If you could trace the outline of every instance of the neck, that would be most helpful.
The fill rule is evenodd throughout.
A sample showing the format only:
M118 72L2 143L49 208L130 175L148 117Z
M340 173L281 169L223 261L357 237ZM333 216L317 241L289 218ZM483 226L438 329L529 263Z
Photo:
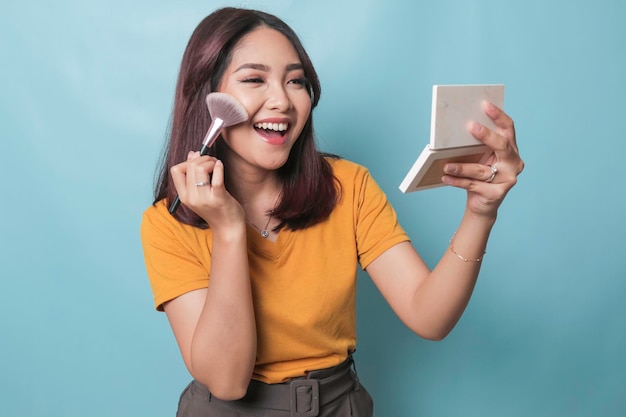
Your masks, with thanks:
M265 177L247 178L229 178L227 185L230 194L247 210L248 207L253 208L262 209L266 211L275 207L277 199L280 193L281 188L275 175L270 175Z
M227 186L229 192L241 205L246 215L247 222L259 232L263 236L271 240L275 237L271 230L277 225L277 220L272 218L270 213L277 205L280 196L281 188L276 175L274 171L265 171L252 173L237 169L233 169L229 171ZM267 230L270 235L265 235Z
M269 236L263 236L273 241L276 236L271 230L278 224L278 220L271 217L270 212L277 206L282 190L282 186L275 171L265 169L245 163L230 155L226 154L225 167L225 180L228 191L241 205L246 215L246 221L260 233L264 235L264 230L269 231Z
M238 200L243 205L256 205L263 202L263 200L271 199L273 209L275 197L280 193L282 187L275 171L261 169L249 165L237 163L237 160L229 160L225 162L225 176L226 186L230 194Z

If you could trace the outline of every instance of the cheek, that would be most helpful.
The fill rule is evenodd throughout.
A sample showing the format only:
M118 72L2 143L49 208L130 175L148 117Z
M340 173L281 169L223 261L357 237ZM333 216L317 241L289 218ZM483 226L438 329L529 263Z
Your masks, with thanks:
M301 119L308 119L311 112L312 106L310 97L307 93L303 93L296 96L292 98L292 102L298 113Z
M303 100L297 104L297 107L299 115L299 121L300 129L301 131L309 118L311 113L312 107L309 96L307 95L305 100Z
M250 117L258 112L261 106L260 100L256 99L253 95L247 94L236 94L231 93L231 95L239 101L246 110Z
M245 122L243 125L239 125L223 129L221 135L223 140L229 147L236 146L242 136L244 132L244 128Z
M237 100L246 110L249 116L255 114L259 109L261 105L259 98L255 94L248 92L241 91L241 89L234 88L228 81L224 79L218 90L220 92L228 94Z
M312 109L312 107L311 100L309 96L307 94L307 97L304 103L304 107L307 118L307 120L310 114Z

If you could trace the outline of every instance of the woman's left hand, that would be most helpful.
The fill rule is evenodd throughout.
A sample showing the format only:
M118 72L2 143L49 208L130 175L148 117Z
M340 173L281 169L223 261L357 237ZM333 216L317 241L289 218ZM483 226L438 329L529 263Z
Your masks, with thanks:
M514 124L512 119L503 111L491 103L486 102L484 106L485 113L492 119L498 128L494 131L474 121L470 128L472 135L492 149L494 154L484 164L468 163L449 163L444 166L444 175L443 180L446 184L468 190L467 209L478 215L495 218L499 207L509 190L516 184L518 175L524 170L524 163L520 157L516 141Z

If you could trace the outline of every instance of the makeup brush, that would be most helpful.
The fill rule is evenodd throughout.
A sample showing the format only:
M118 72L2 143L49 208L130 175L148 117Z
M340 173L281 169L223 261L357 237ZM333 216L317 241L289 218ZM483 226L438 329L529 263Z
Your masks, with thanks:
M212 121L203 141L200 151L200 156L207 155L211 146L219 136L223 128L238 124L248 120L248 116L247 112L240 102L233 97L224 93L215 92L207 94L206 102ZM180 204L178 194L170 206L169 213L174 214Z

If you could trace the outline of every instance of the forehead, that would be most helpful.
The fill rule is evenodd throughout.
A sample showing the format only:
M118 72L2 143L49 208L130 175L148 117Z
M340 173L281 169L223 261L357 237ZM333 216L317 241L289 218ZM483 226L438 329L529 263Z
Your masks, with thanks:
M231 65L236 66L246 63L263 63L271 66L274 61L278 65L285 64L300 63L299 57L294 47L287 37L275 29L264 27L259 27L246 35L239 41L233 50L231 61Z

